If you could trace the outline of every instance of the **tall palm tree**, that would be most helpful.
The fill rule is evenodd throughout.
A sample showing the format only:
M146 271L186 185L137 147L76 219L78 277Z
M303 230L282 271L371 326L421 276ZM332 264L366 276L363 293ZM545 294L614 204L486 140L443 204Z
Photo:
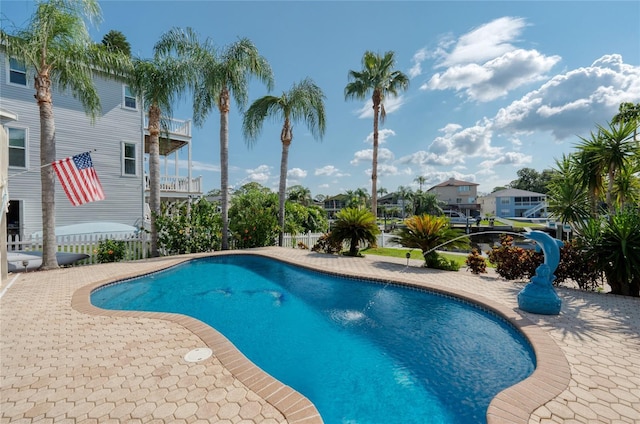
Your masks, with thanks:
M395 52L389 51L382 56L367 50L363 55L362 62L363 69L359 71L349 70L349 81L344 90L345 99L365 100L367 96L371 93L374 114L373 121L373 148L372 171L371 209L374 216L377 211L377 176L378 154L378 122L384 123L386 112L384 106L384 101L387 96L397 96L399 92L407 89L409 85L409 77L402 72L392 69L395 65Z
M426 177L422 176L419 176L415 178L414 181L415 182L419 184L419 190L422 191L423 186L427 181Z
M56 160L55 127L53 104L52 86L56 86L62 91L67 90L79 99L92 121L100 115L100 99L93 81L93 74L95 69L115 75L126 70L130 63L128 58L120 54L114 54L92 42L85 21L101 21L101 10L97 0L51 0L38 4L26 27L11 34L0 28L0 43L8 56L13 58L24 64L29 72L34 72L35 99L39 109L40 121L40 150L42 205L43 249L42 269L57 268L55 225L55 173L50 164Z
M415 215L429 214L432 215L440 215L444 212L441 206L442 202L438 200L437 195L421 191L418 191L414 196L413 200L414 212Z
M405 215L407 203L406 201L411 199L413 194L411 189L410 187L402 186L402 185L397 188L397 191L399 199L402 199L402 218L404 219L406 215Z
M581 148L586 152L591 154L591 163L607 174L607 181L608 185L606 195L606 201L609 212L614 211L613 194L614 184L619 173L624 171L627 166L640 152L640 148L633 138L634 131L637 127L636 121L628 120L617 124L609 123L607 128L597 124L598 133L597 138L598 142L594 144L593 139L589 140L583 139L585 143Z
M228 240L229 226L228 211L229 207L228 154L229 137L228 122L232 96L241 111L248 101L249 80L254 76L266 85L268 90L272 89L274 81L272 70L267 60L259 54L257 47L248 38L243 38L225 47L220 53L215 49L210 39L200 41L194 32L175 29L170 31L166 42L161 48L166 51L175 50L178 54L192 56L198 63L199 78L194 91L194 123L202 126L212 109L217 108L220 114L220 141L221 195L221 212L223 224L222 235L222 251L229 248Z
M324 135L326 124L324 101L325 96L322 91L311 79L307 78L300 82L294 84L289 91L285 92L279 97L268 95L254 101L246 112L243 121L243 129L244 135L249 145L253 145L256 141L261 132L264 121L267 117L284 121L280 136L282 148L279 189L279 223L280 227L279 240L279 246L283 246L283 235L285 219L285 206L286 180L289 149L293 138L293 123L301 121L306 125L314 138L321 139Z
M302 204L304 206L308 206L312 203L311 191L306 187L300 185L296 185L291 187L287 190L287 194L288 200Z
M588 200L590 196L588 190L583 181L583 174L578 163L573 156L569 156L563 155L561 159L556 159L556 171L549 184L548 200L549 206L549 210L555 218L562 223L571 223L580 228L587 221L590 216L588 204ZM558 231L561 231L561 225Z
M129 85L142 99L143 107L148 108L149 154L149 168L150 188L149 205L151 212L151 256L158 256L158 235L156 225L156 218L160 213L160 135L163 125L162 116L170 117L172 113L172 106L179 97L194 84L196 76L196 63L187 56L169 56L162 48L170 34L164 33L154 48L155 53L153 58L147 59L133 58L133 69L128 78Z

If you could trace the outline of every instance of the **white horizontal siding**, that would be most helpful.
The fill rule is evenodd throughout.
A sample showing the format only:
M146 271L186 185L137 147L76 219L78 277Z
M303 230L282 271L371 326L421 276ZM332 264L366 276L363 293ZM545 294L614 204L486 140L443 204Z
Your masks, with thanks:
M56 226L99 221L115 222L134 225L142 214L142 192L141 115L139 111L122 108L122 82L96 78L96 87L100 96L102 109L101 113L93 124L84 111L80 102L69 95L53 92L53 109L56 128L56 157L60 159L90 150L96 171L105 191L106 200L73 207L69 202L60 184L56 181ZM39 112L35 101L33 88L7 84L7 73L4 66L0 74L2 108L18 115L18 121L7 125L28 128L28 163L30 172L9 179L10 200L23 200L22 233L26 235L42 230L40 196L40 131ZM138 177L121 176L121 142L138 143ZM11 168L9 176L24 170ZM4 57L0 52L0 58L4 64Z

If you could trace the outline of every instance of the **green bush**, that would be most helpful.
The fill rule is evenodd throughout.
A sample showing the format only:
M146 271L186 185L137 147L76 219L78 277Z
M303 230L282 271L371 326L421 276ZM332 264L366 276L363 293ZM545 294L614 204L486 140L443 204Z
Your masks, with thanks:
M156 217L156 226L158 233L158 246L167 254L180 254L212 251L221 249L221 217L217 210L216 206L205 199L201 198L190 205L186 202L172 203L162 203L161 214Z
M125 241L119 240L115 240L107 239L105 240L101 240L96 250L97 257L97 261L100 263L116 262L120 261L124 258L126 251L126 245Z
M279 201L278 194L256 184L246 184L234 195L229 212L230 222L229 226L235 247L239 249L269 246L275 246L279 231L278 218Z

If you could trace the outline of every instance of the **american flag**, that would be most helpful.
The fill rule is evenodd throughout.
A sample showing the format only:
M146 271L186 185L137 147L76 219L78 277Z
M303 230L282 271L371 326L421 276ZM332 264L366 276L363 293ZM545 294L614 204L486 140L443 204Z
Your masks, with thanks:
M105 196L100 182L93 166L89 152L80 154L53 162L52 166L55 171L70 202L75 206L81 205L88 202L104 200Z

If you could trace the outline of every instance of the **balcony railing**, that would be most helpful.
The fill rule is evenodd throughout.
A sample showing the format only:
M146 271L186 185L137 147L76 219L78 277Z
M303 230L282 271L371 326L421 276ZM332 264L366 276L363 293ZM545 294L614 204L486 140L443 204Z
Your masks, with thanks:
M161 124L161 131L168 130L169 134L181 135L182 136L191 137L191 120L182 120L170 118L163 118ZM145 129L148 129L148 115L145 115L144 125Z
M200 176L191 179L191 186L189 191L189 177L171 176L160 176L160 186L161 192L172 193L202 194L202 177ZM145 174L145 190L150 190L149 176Z

